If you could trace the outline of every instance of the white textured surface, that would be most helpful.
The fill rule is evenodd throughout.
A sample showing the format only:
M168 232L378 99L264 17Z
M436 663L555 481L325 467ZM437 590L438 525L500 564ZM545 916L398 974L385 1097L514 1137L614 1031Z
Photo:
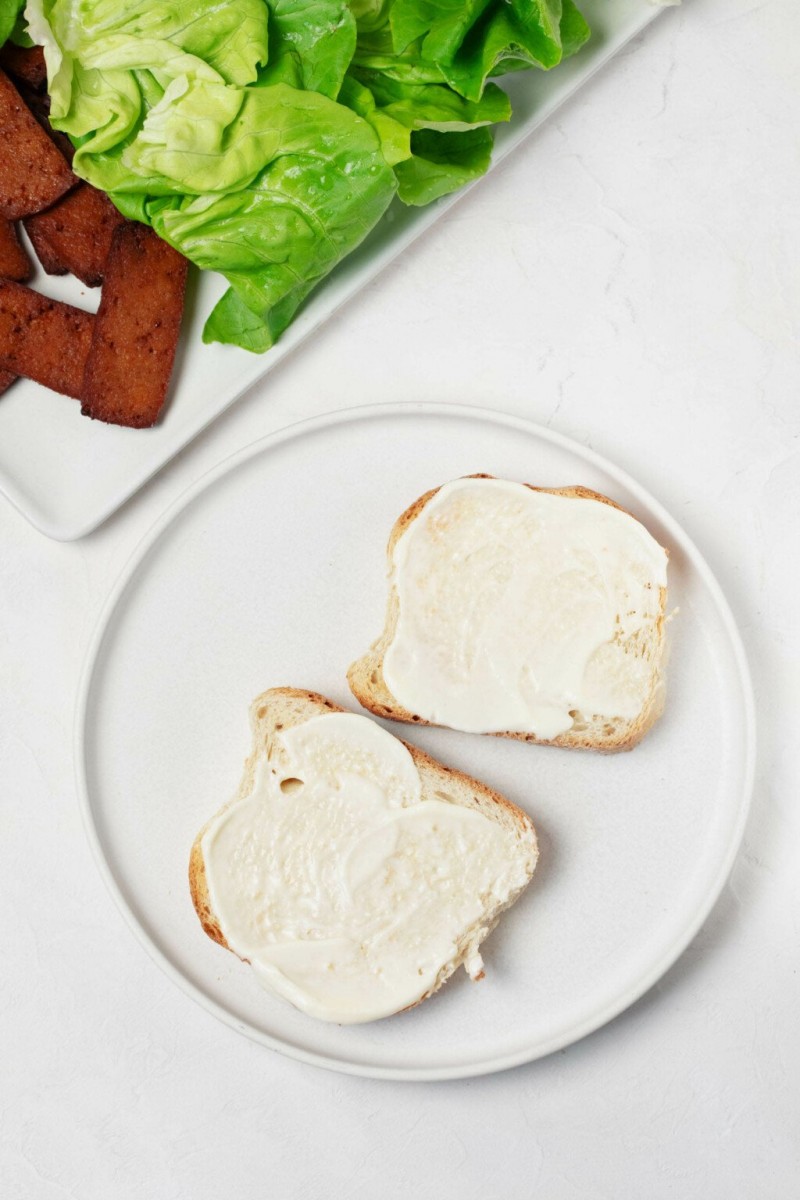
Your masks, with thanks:
M798 153L800 16L793 0L690 0L658 21L487 184L476 191L252 395L216 424L100 532L73 546L47 542L7 505L0 508L0 780L0 906L3 922L0 1192L16 1200L256 1197L328 1198L544 1196L551 1200L696 1197L700 1200L787 1200L795 1195L800 1127L797 952L800 891L797 708L800 699L797 542L800 502ZM96 875L80 825L72 783L71 708L82 656L103 599L134 544L169 500L226 453L289 420L353 403L409 397L488 403L541 420L608 455L648 485L696 539L726 589L749 649L760 710L761 757L753 814L732 880L701 935L660 986L614 1024L562 1054L499 1077L448 1085L385 1084L337 1077L279 1058L240 1038L187 1001L134 942Z

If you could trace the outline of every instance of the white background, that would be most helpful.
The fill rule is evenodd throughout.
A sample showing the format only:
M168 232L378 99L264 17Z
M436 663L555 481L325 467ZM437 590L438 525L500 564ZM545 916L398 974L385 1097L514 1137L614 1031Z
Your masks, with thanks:
M796 1195L800 1152L798 932L800 630L797 613L800 500L798 317L800 313L800 11L794 0L690 0L667 12L513 157L269 378L201 437L101 530L76 544L49 543L5 503L0 509L0 945L0 1196L35 1200L323 1198L456 1198L787 1200ZM224 455L291 420L355 404L410 398L486 404L539 420L610 457L646 485L695 538L725 588L745 639L756 685L761 748L754 804L741 855L725 892L700 936L657 988L610 1026L561 1054L502 1075L465 1083L414 1085L343 1078L281 1058L241 1038L194 1005L159 972L132 937L97 877L80 823L72 777L72 709L81 662L103 600L133 547L168 502Z

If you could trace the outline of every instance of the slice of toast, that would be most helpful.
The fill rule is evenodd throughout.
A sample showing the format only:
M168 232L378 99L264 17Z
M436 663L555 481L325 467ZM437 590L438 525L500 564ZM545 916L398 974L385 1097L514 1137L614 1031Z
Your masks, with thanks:
M639 711L633 716L592 712L570 707L571 727L553 736L539 736L531 730L480 729L492 736L506 737L537 744L611 752L631 749L638 743L661 715L664 701L665 622L666 586L657 589L658 598L653 617L624 650L633 659L644 660L650 668L647 690ZM395 553L402 537L422 516L427 506L442 488L435 488L421 496L398 518L391 532L387 547L390 587L384 630L365 655L350 666L347 677L352 692L364 707L378 716L404 722L448 725L447 721L435 721L413 711L393 694L384 677L384 659L396 633L400 616L400 602L395 576ZM622 507L603 495L581 486L552 489L525 484L529 491L568 498L575 502L607 505L631 517ZM476 474L466 479L494 480L492 475Z
M251 705L252 748L237 795L199 832L190 853L189 882L193 905L207 936L252 964L264 985L313 1016L342 1023L362 1022L413 1007L433 994L462 964L473 979L484 977L479 946L529 882L539 855L534 827L528 815L493 790L394 737L366 717L350 713L317 693L290 688L274 688L260 695ZM361 794L346 773L338 777L321 810L315 807L314 780L294 778L298 761L286 752L291 731L314 721L314 735L324 735L327 716L339 716L330 727L338 735L342 715L390 749L420 782L417 799L390 806L376 828L354 835L354 845L363 847L375 833L379 840L404 817L426 820L411 842L396 841L381 859L372 854L355 890L341 915L341 897L353 884L330 847L315 860L316 851L360 810L358 797L343 819L340 799ZM305 975L287 980L282 974L285 956L326 947L331 920L341 946L343 924L359 932L344 958L346 968L357 957L358 1000L349 1010L338 993L328 1002L319 998L328 972L340 964L325 962L317 978ZM224 881L217 894L230 912L236 912L226 880L238 861L247 863L236 902L247 906L262 904L255 919L261 945L252 950L236 922L228 922L216 909L209 873ZM445 952L436 930L430 935L440 954L426 942L431 925L456 918L446 915L466 881L482 892L469 894L470 918L463 926L444 927ZM264 882L263 870L274 870L284 851L293 866L287 880L305 879L295 906L287 911L287 888ZM324 903L314 919L315 893L298 865L307 859L306 873L327 872L336 919ZM441 827L451 820L466 823L468 837L458 830L460 852L450 863L439 858ZM258 822L265 776L281 818L267 819L266 831L257 835L248 824L251 804ZM423 965L392 979L394 945L406 962L406 938ZM226 815L244 822L232 851L222 822ZM385 779L392 762L372 758L370 781ZM409 878L414 882L411 892L419 912L404 914ZM394 928L386 929L375 916L384 906ZM363 810L372 820L374 795L368 788ZM277 925L276 910L294 931L289 938ZM430 878L420 878L419 856L427 856ZM333 770L330 754L322 754L320 770ZM281 970L276 971L269 955L277 955ZM341 862L352 863L352 846ZM478 859L501 851L481 866ZM320 810L324 819L308 829ZM364 913L356 906L362 896Z

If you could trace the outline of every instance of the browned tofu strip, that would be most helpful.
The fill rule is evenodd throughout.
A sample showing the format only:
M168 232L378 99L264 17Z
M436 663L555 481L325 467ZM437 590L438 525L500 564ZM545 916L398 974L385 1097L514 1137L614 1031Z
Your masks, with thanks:
M0 370L0 395L2 395L11 385L17 377L13 374L2 370Z
M150 228L128 221L115 231L107 264L101 300L84 381L82 411L91 417L116 424L146 428L155 422L165 401L179 334L188 264L185 259L156 235Z
M68 191L77 181L62 154L40 126L6 75L0 70L0 215L10 220L15 220L48 207Z
M45 59L42 47L36 46L28 48L20 47L9 41L0 50L0 68L17 81L22 81L30 87L38 91L44 88L47 80Z
M0 217L0 277L20 282L26 281L31 275L32 265L18 239L16 231L12 223Z
M63 274L68 270L89 287L101 285L114 231L125 220L105 195L88 184L82 183L49 209L26 219L25 227L43 267L48 274Z
M52 300L22 285L8 281L0 281L0 370L29 378L58 392L80 399L84 372L91 342L95 318L90 314L66 304Z
M35 227L31 228L29 223L35 218L30 218L24 223L35 252L44 271L49 275L67 275L67 269L56 251L50 243L45 233L40 231Z

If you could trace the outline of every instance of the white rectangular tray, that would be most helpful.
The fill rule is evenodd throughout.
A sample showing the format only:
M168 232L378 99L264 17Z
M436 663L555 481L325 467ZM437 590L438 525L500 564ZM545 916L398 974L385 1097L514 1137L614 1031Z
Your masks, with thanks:
M159 423L150 430L129 430L82 418L78 403L20 379L0 401L0 490L43 534L64 541L80 538L101 524L185 445L328 318L464 194L463 190L424 209L409 209L395 203L363 245L324 282L276 347L261 357L224 345L202 345L202 325L225 285L222 278L205 273L190 284L182 336L173 378L172 392ZM583 0L582 6L594 36L580 54L553 72L521 72L505 81L515 111L509 126L498 129L493 162L499 163L613 55L663 10L649 0ZM71 278L48 277L40 272L32 285L53 297L86 308L96 308L100 295Z

